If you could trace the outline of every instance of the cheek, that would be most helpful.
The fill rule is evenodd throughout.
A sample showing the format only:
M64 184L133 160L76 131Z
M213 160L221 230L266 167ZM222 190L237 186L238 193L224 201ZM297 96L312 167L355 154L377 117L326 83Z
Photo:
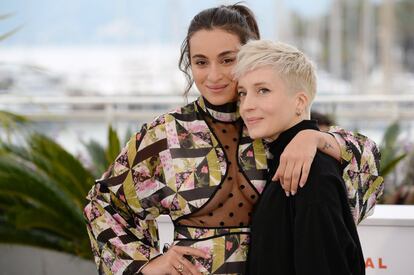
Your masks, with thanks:
M242 101L239 101L239 111L240 115L244 121L244 116L245 112L244 114L243 104Z
M225 74L226 78L231 79L233 80L234 78L233 71L233 67L234 69L235 65L231 66L226 67L225 72Z
M204 73L203 70L195 68L192 68L191 70L191 74L194 81L196 85L202 81Z
M233 80L232 79L231 85L230 83L231 88L234 92L237 97L237 82Z
M264 113L265 111L267 115L272 116L276 116L281 113L284 108L284 104L278 100L275 100L271 98L264 98L261 103L263 107Z

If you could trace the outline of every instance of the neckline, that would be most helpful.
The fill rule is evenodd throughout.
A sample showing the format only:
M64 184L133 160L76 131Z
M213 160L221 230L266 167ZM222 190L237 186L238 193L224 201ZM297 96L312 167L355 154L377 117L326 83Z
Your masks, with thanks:
M274 154L281 153L284 149L289 143L296 135L298 133L303 130L310 129L319 131L316 120L302 120L302 121L296 124L290 128L281 133L276 139L268 144L270 152L274 155Z
M233 122L237 121L240 117L238 107L238 101L234 102L226 103L222 105L215 105L207 101L204 97L200 96L196 101L198 106L206 113L210 116L217 121L224 122Z

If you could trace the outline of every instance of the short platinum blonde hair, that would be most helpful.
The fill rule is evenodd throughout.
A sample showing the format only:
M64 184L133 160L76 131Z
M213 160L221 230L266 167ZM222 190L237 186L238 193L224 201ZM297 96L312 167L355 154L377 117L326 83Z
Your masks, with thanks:
M252 40L242 46L237 56L237 63L233 71L235 79L238 79L248 72L265 66L270 66L281 78L284 81L288 88L294 92L303 91L307 93L310 97L310 103L315 98L317 82L315 66L312 61L306 57L304 53L292 46L284 43L267 40Z

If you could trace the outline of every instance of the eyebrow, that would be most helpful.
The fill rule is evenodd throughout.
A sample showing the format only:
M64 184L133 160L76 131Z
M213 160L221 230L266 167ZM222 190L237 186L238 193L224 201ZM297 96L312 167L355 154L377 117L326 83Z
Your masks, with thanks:
M253 86L257 86L256 87L258 86L267 85L269 84L266 82L257 82L259 83L254 83ZM245 89L242 85L238 84L237 88L239 89L240 88Z
M257 82L259 83L255 83L252 85L257 86L268 85L268 83L266 82Z
M219 54L218 57L222 57L227 55L230 54L237 54L237 51L227 50L229 51L225 51ZM191 57L193 58L206 58L206 56L202 54L196 54Z

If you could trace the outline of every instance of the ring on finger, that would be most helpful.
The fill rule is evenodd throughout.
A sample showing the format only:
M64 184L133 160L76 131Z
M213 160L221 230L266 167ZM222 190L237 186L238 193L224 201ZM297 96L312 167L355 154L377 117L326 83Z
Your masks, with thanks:
M182 273L184 271L184 267L181 263L176 267L174 268L180 273Z

